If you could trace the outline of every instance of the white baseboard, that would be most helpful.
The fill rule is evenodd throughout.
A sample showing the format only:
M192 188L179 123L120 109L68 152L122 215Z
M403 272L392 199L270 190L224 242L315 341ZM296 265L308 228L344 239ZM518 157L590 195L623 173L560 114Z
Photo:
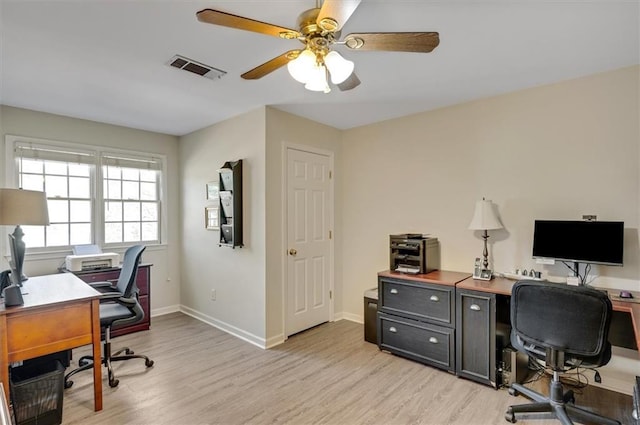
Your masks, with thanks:
M340 320L342 319L351 321L356 323L363 324L364 320L362 316L360 315L349 313L341 312L343 313L339 313L340 318L336 318L336 315L334 315L334 320Z
M174 305L172 306L162 307L162 308L151 310L150 313L151 317L155 317L164 315L177 312L180 312L180 306L178 305Z
M286 340L284 334L280 334L273 337L267 339L265 348L268 349L272 348L285 342Z
M204 314L188 307L181 305L180 307L180 311L192 317L219 329L236 337L263 349L269 348L264 338L259 337L229 324Z

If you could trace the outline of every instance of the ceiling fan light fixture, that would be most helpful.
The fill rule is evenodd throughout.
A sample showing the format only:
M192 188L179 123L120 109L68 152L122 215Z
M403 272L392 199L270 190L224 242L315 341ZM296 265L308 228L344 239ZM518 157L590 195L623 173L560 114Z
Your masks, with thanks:
M325 64L331 75L331 81L335 84L339 84L343 82L353 73L354 69L354 62L348 60L343 57L336 51L331 51L325 56L324 60Z
M324 65L315 65L309 74L305 87L307 90L328 93L331 91L327 81L327 71Z
M314 68L316 68L316 57L314 53L307 49L304 49L297 58L287 63L287 67L290 74L295 80L303 84L307 82Z

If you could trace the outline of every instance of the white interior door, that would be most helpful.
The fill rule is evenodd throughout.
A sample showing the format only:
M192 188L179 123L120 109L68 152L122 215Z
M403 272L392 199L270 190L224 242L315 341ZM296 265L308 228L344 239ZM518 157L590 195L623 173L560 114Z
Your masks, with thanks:
M288 336L330 320L331 251L330 228L332 202L331 197L330 170L331 160L329 156L300 150L293 148L287 148L287 270L285 330Z

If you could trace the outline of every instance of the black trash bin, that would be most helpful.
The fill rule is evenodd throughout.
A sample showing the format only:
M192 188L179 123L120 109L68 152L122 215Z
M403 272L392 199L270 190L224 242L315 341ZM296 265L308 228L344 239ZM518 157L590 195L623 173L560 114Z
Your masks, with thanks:
M364 292L364 333L365 341L375 344L377 344L377 318L378 296L378 288L372 288Z
M63 386L64 368L59 360L47 362L40 362L11 369L10 391L16 425L58 425L62 423L63 396Z

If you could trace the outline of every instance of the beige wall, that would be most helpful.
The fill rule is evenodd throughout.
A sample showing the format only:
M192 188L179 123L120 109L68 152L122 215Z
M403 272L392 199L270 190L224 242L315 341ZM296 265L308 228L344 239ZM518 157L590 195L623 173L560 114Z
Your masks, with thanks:
M282 176L284 172L283 151L285 145L307 146L334 153L334 181L339 182L340 171L335 168L339 162L342 131L272 108L267 108L266 133L266 159L267 163L266 186L266 214L267 248L266 252L267 282L267 332L269 345L282 341L284 337L283 318L283 301L285 277L283 275L283 270L286 259L283 237L286 229L283 228L283 183ZM334 293L342 293L341 286L341 204L340 183L334 185L335 194L334 237L335 260L334 265ZM339 317L342 311L341 297L335 297L334 310Z
M511 271L517 268L542 270L544 277L564 278L569 270L560 264L549 266L537 265L531 257L533 223L534 219L581 219L582 214L596 214L599 220L623 220L625 224L624 267L594 267L596 285L640 290L640 251L638 246L640 178L640 66L628 68L401 118L345 131L342 145L343 306L345 317L362 317L362 296L364 290L376 285L376 271L388 269L388 234L414 232L431 233L441 241L442 269L471 272L474 258L482 255L482 241L479 233L467 229L473 213L475 201L485 197L497 203L505 229L490 232L490 257L495 271ZM604 387L629 394L638 368L637 351L614 347L612 362L601 370Z
M376 272L388 268L388 234L418 232L433 234L441 241L442 269L471 272L474 258L482 255L482 239L468 228L476 201L485 197L497 203L505 229L490 232L490 253L495 271L510 271L517 268L542 270L544 275L566 276L568 271L562 266L537 266L531 257L533 219L581 219L582 214L596 214L599 220L624 220L625 228L625 267L597 267L598 284L612 284L640 290L638 235L639 207L639 120L638 93L639 67L625 69L405 117L345 131L343 137L342 158L343 280L344 313L362 316L362 295L364 290L376 285Z
M12 135L89 145L110 147L165 155L167 159L167 189L166 198L167 226L166 245L146 248L143 261L153 263L151 271L151 304L152 314L178 310L180 278L177 272L179 268L179 232L178 185L177 137L89 121L5 106L0 106L0 133L2 137L0 144L0 187L5 187L5 135ZM32 275L53 274L71 251L39 255L27 255L25 262L25 273ZM0 243L0 251L6 248L5 235ZM2 258L0 267L6 268L7 264Z
M388 234L424 231L440 238L443 269L470 271L474 258L482 254L482 241L478 234L467 229L476 200L486 197L497 204L506 229L491 232L490 255L495 271L512 271L515 267L542 270L545 276L567 276L563 266L537 266L531 258L532 226L535 218L580 219L582 214L597 214L600 220L624 220L626 224L625 268L598 267L599 284L640 290L640 266L638 242L640 183L639 67L633 67L405 117L345 131L340 131L269 107L261 108L179 138L8 107L0 107L0 133L161 153L168 156L169 245L152 253L152 308L164 312L181 303L184 311L263 347L283 340L283 298L282 153L284 144L307 145L334 153L335 209L335 317L362 320L362 292L376 285L376 272L388 268ZM216 170L227 160L244 159L244 205L245 247L237 250L217 246L219 233L204 229L205 183L217 178ZM26 272L34 274L52 272L64 256L28 262ZM210 289L217 289L217 301L209 300ZM6 163L1 149L0 164ZM0 183L4 183L4 172L0 172Z
M179 151L180 156L181 228L182 239L181 254L182 263L180 297L183 311L230 332L257 345L264 346L265 340L265 146L265 107L255 110L181 137ZM243 230L244 248L218 247L219 231L206 230L204 226L204 207L210 204L205 198L206 182L218 180L217 170L227 161L233 161L243 159ZM209 299L212 288L217 292L216 302Z

